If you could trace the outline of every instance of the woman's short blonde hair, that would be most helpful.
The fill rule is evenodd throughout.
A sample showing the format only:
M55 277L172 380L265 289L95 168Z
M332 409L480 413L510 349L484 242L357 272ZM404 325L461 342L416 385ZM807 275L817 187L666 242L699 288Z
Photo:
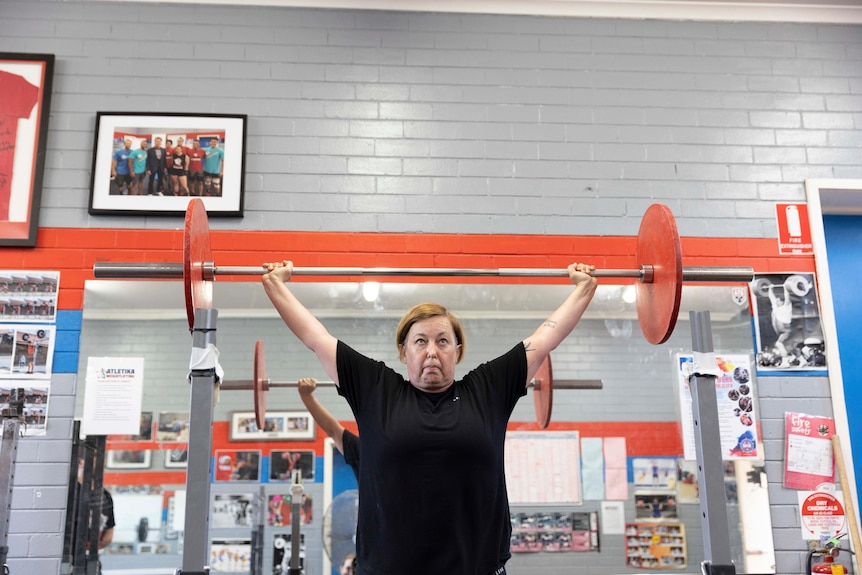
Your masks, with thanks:
M404 345L408 334L412 326L416 323L433 317L444 316L449 320L454 332L458 349L457 362L459 363L463 357L466 347L466 342L463 328L459 319L442 305L437 303L425 302L416 305L405 314L400 321L396 331L396 343L399 353L399 357L403 357Z

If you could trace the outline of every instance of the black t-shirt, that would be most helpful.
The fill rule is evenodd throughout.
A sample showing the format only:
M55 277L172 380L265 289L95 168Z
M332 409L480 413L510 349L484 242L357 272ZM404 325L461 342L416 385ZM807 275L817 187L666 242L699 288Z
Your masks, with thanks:
M114 505L112 497L108 489L102 488L101 509L101 514L100 529L103 530L115 527ZM81 491L81 484L77 482L76 486L79 500L80 503L82 498ZM91 508L96 506L92 504Z
M519 398L526 394L527 356L522 342L497 359L481 365L441 393L422 392L385 364L367 358L339 340L337 352L338 393L347 399L357 420L362 460L359 470L359 515L357 531L358 575L489 575L508 561L511 527L504 469L504 446L507 422Z
M102 499L102 504L101 508L102 522L101 529L103 530L115 527L115 521L113 500L110 492L103 488Z
M342 442L343 454L345 461L352 469L357 480L359 479L359 469L360 449L359 438L349 430L345 429L342 435Z

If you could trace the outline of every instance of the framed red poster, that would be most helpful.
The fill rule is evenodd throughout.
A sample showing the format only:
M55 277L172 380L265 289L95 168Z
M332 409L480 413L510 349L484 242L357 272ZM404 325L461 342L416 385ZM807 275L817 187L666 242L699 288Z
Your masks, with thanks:
M13 53L0 52L0 246L35 246L36 242L46 146L54 61L54 55Z

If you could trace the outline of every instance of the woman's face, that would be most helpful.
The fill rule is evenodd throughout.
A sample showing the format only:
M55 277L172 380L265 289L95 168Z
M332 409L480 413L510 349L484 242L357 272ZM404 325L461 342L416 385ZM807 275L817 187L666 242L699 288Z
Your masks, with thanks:
M401 359L407 367L409 381L416 387L424 391L437 392L445 390L454 383L455 367L457 363L459 346L456 342L456 337L449 319L444 316L436 316L413 323L401 348Z

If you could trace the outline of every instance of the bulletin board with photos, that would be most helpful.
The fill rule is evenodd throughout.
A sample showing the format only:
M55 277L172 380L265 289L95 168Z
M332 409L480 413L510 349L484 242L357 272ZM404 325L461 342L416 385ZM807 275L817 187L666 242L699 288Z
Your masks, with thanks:
M680 522L635 522L626 524L625 532L626 544L626 563L627 567L639 569L684 569L687 565L687 560L685 530L685 525Z

